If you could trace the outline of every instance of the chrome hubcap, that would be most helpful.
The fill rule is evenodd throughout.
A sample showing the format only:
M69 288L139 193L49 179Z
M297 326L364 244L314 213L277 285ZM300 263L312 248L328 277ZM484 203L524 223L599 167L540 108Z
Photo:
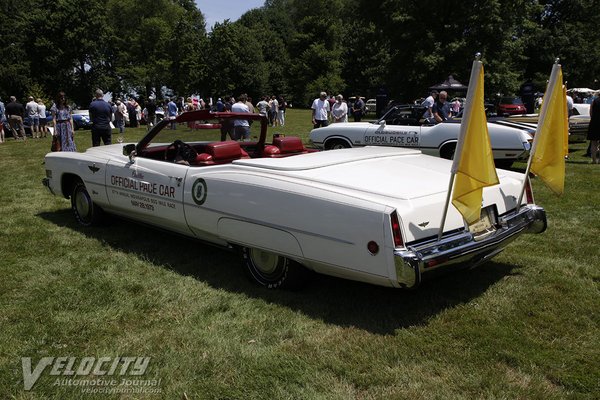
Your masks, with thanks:
M76 201L75 202L77 211L79 215L84 217L88 215L90 208L89 202L86 195L82 192L77 193Z
M266 274L270 274L276 270L280 257L272 253L260 250L254 249L250 249L250 256L254 265L260 272Z

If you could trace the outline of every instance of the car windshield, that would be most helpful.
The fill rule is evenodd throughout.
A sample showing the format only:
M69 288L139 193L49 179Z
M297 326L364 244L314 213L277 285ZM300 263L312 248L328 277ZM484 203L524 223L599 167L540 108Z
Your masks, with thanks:
M230 128L227 124L231 125L231 131L233 131L233 120L223 121L225 120L199 120L180 123L175 122L173 126L177 129L172 129L172 123L167 120L163 123L159 124L156 128L158 131L154 136L149 144L149 147L173 143L174 141L179 140L188 143L198 143L219 141L221 138L221 130L222 128L228 133ZM250 141L257 141L260 136L260 124L253 120L250 129ZM227 134L226 140L232 140Z
M165 119L160 122L137 144L136 149L141 156L145 154L144 150L155 151L177 142L181 142L191 145L198 145L225 140L230 140L234 132L234 126L235 120L246 119L250 124L250 137L244 140L243 147L251 151L260 153L265 142L267 130L267 119L259 114L235 113L224 112L218 113L213 113L207 110L201 110L183 113L175 119Z
M524 105L523 104L523 102L521 98L517 97L505 97L501 99L500 103L503 104Z
M420 125L420 121L424 112L425 112L425 108L420 106L403 105L405 106L395 106L385 113L382 118L374 123L378 124L382 121L385 121L386 124L393 125L407 125L416 126Z

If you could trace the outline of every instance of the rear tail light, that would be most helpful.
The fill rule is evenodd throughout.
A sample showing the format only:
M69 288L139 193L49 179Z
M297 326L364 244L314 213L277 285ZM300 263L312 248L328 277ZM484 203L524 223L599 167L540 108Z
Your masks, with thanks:
M391 223L394 242L395 247L402 247L404 246L404 242L402 237L400 225L398 216L396 211L394 211L391 215Z
M527 204L534 204L534 199L530 181L529 177L526 177L525 192Z

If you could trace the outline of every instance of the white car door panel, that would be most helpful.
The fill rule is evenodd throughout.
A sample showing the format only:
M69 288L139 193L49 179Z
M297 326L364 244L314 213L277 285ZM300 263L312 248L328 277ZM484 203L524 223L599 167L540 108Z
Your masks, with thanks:
M112 208L128 216L146 223L164 226L176 231L189 234L189 229L186 223L183 208L183 185L189 166L139 157L132 162L121 160L110 160L107 166L106 185L107 195Z

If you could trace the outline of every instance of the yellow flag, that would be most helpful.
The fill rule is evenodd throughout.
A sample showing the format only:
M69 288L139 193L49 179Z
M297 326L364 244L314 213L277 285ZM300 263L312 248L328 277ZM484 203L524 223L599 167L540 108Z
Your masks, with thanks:
M483 188L495 185L499 183L494 163L486 120L484 104L484 73L482 63L477 59L473 64L464 112L452 170L455 175L452 198L452 203L458 210L469 224L475 222L480 218Z
M562 69L560 64L554 64L543 102L538 125L531 150L531 172L535 173L556 195L561 195L564 190L565 168L565 157L568 153L568 119L566 99L566 89L563 85Z

